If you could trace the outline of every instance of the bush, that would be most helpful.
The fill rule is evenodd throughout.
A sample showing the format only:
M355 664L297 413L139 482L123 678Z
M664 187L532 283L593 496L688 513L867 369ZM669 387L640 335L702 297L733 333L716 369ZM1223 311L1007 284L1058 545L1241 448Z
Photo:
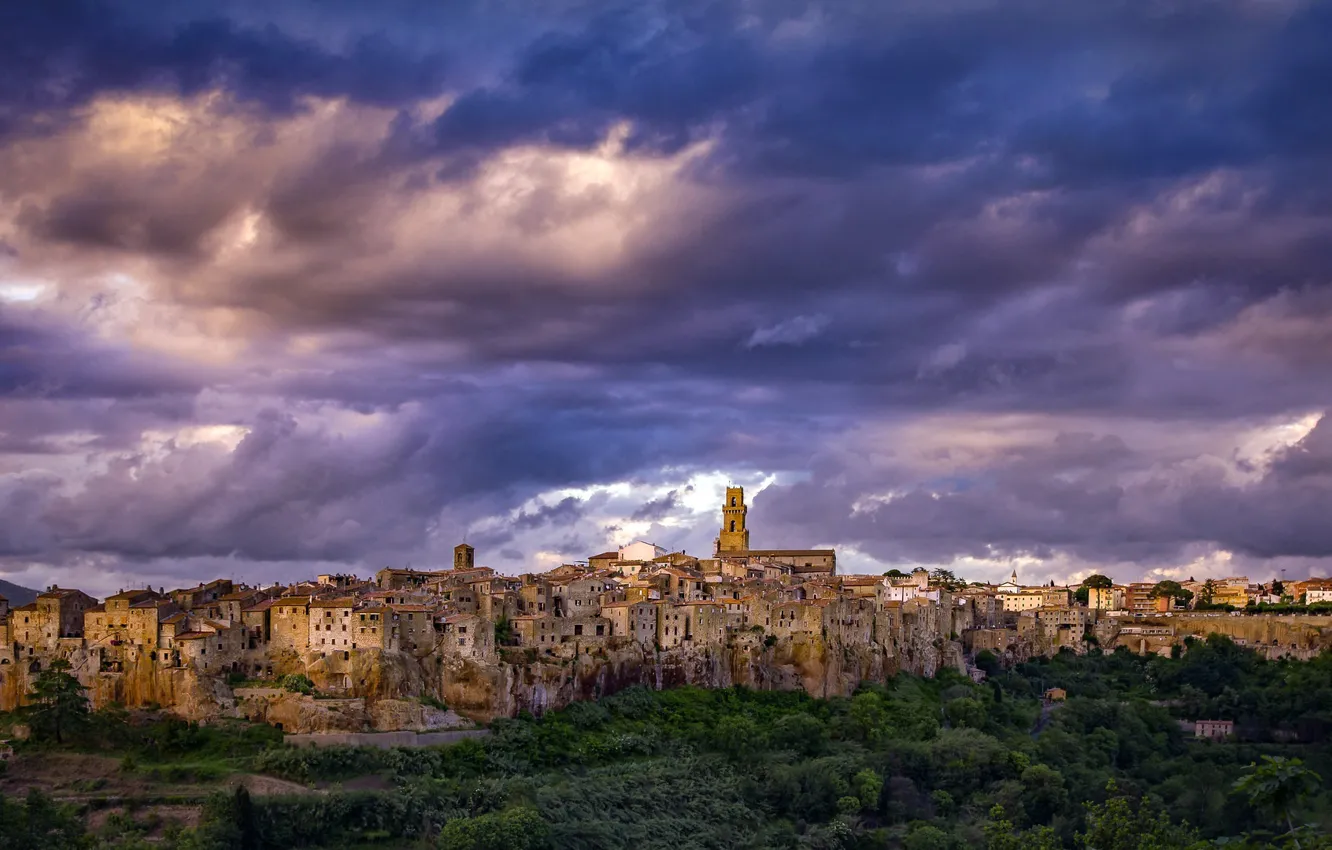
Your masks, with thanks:
M534 809L527 807L517 807L474 817L455 819L446 823L439 836L437 844L440 850L538 850L549 846L550 829Z
M303 674L289 674L280 678L277 683L279 687L281 687L289 691L309 695L315 693L315 687L313 681Z

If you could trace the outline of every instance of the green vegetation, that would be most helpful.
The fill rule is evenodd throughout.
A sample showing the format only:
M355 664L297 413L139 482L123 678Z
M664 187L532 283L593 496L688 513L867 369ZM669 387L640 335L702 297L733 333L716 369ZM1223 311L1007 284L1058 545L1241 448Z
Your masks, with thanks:
M1165 598L1170 600L1172 604L1178 604L1186 607L1194 598L1193 592L1182 587L1178 581L1166 580L1157 583L1149 593L1149 598Z
M285 689L291 692L310 695L315 693L315 687L313 681L303 674L288 674L281 677L277 682L277 686Z
M1332 796L1323 777L1332 777L1332 655L1309 662L1268 661L1221 638L1191 643L1177 658L1142 658L1123 652L1078 657L1068 653L1002 670L993 656L976 659L992 676L980 685L949 671L929 680L903 675L845 698L818 700L800 693L685 688L659 692L637 687L545 715L495 721L492 736L434 749L286 748L186 725L171 733L212 748L226 735L243 768L304 784L333 784L327 793L251 797L240 790L211 799L200 827L155 845L185 849L357 846L468 848L890 848L917 850L1082 848L1100 850L1198 850L1207 846L1332 848ZM1222 743L1192 740L1180 729L1179 718L1234 719L1240 740ZM60 847L58 808L38 800L36 821L51 824L52 842L0 846ZM6 804L4 821L30 819L31 801ZM1068 691L1067 703L1043 707L1039 695L1055 685ZM379 790L341 791L335 784L372 776ZM176 744L178 758L197 758Z
M57 659L38 675L27 697L29 702L26 712L33 734L39 739L50 737L58 744L64 742L66 736L77 733L87 722L89 713L89 702L85 695L83 686L69 673L70 663L63 659Z

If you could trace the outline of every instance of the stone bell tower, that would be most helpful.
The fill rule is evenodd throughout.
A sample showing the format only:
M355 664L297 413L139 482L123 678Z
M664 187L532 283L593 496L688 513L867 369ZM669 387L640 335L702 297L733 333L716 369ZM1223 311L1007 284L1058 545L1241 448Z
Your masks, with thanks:
M454 563L453 568L456 570L467 570L475 568L475 552L474 548L464 543L455 547L454 552Z
M747 508L744 501L743 487L727 487L722 512L722 526L717 542L717 554L748 551L750 547L749 531L746 526Z

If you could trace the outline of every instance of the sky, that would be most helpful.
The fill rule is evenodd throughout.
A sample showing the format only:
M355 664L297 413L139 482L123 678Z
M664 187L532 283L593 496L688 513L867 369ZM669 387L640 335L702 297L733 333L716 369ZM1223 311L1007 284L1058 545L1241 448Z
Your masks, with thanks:
M1332 96L1332 4L1286 0L955 0L524 2L50 0L0 4L0 578L33 587L77 586L100 595L133 585L180 586L215 576L286 582L319 572L444 566L461 540L505 574L544 569L640 538L700 556L711 554L726 483L745 485L754 547L837 547L842 572L945 566L971 580L1049 580L1328 575L1332 564Z

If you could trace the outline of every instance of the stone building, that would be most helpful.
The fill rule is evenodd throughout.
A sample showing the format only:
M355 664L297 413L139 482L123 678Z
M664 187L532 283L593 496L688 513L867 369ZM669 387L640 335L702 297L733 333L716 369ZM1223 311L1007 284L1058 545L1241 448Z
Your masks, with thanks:
M416 653L432 649L435 643L435 635L432 610L429 606L405 604L389 606L392 612L390 639L392 642L390 647L399 651ZM463 611L459 613L475 613L472 611Z
M355 648L355 633L351 631L353 624L353 611L356 606L356 600L351 597L316 599L309 604L309 650L322 652Z
M275 651L285 651L304 652L310 649L310 613L311 596L289 596L278 598L269 610L270 628L269 646Z
M97 604L97 600L82 591L53 586L46 591L38 595L32 606L31 612L27 611L28 606L21 607L25 627L23 643L38 650L49 653L54 652L62 638L83 638L84 612Z

